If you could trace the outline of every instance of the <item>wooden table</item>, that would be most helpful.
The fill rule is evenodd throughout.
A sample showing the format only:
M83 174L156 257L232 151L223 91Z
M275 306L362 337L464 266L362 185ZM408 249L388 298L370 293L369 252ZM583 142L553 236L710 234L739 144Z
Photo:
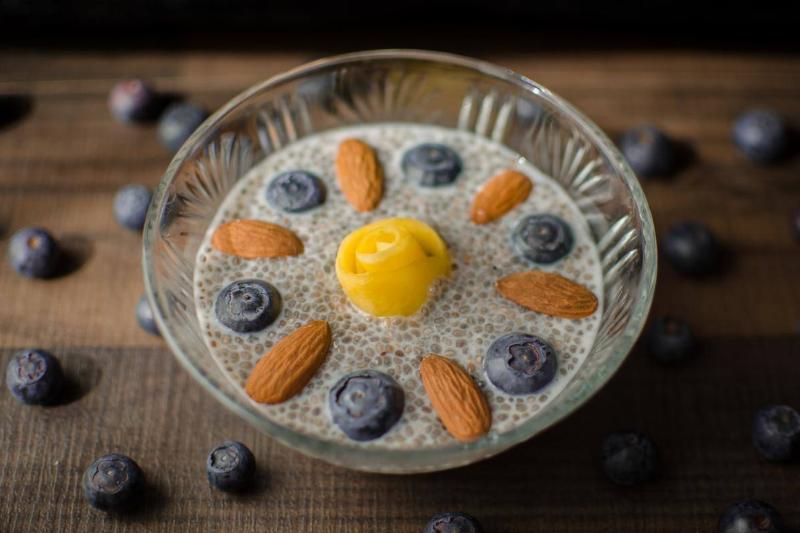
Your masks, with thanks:
M787 221L790 210L800 206L799 158L766 169L746 162L729 142L731 121L738 111L750 105L775 106L800 123L800 62L795 55L659 51L625 52L609 48L599 52L469 52L527 74L573 102L613 135L639 122L654 122L694 147L697 161L673 180L645 184L660 234L673 221L690 218L706 221L732 251L732 263L724 277L700 282L685 280L662 263L654 311L686 317L703 341L695 358L684 365L664 369L637 348L612 382L589 404L556 428L489 461L448 472L413 476L381 476L352 472L304 457L271 441L225 410L182 370L160 340L140 332L132 312L142 289L139 236L117 227L110 209L116 188L131 181L155 185L171 157L156 142L152 127L124 127L111 120L105 102L112 81L129 75L150 78L162 89L186 92L193 100L214 109L251 84L307 60L310 53L249 52L91 53L16 50L0 53L0 94L27 94L33 99L30 114L0 131L0 244L4 250L11 231L32 224L48 227L83 260L72 274L49 282L21 280L4 261L0 265L0 364L21 346L43 346L57 354L75 383L67 404L49 408L21 407L3 390L0 397L0 531L262 531L420 532L428 517L443 510L463 510L478 516L489 532L712 531L721 510L734 499L758 497L778 507L793 528L800 528L800 468L766 463L749 443L753 412L764 403L781 402L800 407L800 281L800 246L791 239ZM78 487L81 474L94 457L113 451L127 453L141 463L151 484L145 507L130 516L113 518L89 508ZM596 464L601 435L617 428L639 428L653 437L664 454L662 479L639 489L622 490L605 481ZM254 450L263 475L257 491L234 498L209 488L204 472L204 457L213 444L227 438L242 440Z

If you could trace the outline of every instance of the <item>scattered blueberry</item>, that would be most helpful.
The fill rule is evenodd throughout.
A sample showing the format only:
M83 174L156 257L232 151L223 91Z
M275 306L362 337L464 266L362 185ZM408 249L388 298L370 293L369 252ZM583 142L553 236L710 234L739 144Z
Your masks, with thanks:
M748 500L734 503L728 507L720 519L717 530L718 533L782 533L786 530L781 516L775 508L764 502L757 500Z
M16 232L11 238L8 251L9 261L16 272L25 277L47 278L57 273L61 256L58 244L49 232L40 228L25 228Z
M402 167L406 177L411 182L426 187L436 187L450 184L455 181L462 169L461 159L455 151L449 147L441 144L428 143L418 145L408 150L404 155L402 161Z
M144 475L138 464L130 458L124 455L115 453L100 457L91 464L84 473L82 480L83 489L85 496L91 505L101 510L108 511L124 510L134 503L144 484Z
M636 174L645 178L668 175L675 170L676 151L673 141L661 130L653 126L637 126L625 132L620 141L621 151Z
M763 408L756 414L753 425L753 443L760 453L767 459L771 461L790 461L800 459L800 414L790 406L784 405L772 405Z
M774 110L757 109L747 111L738 116L733 127L733 140L741 152L750 159L757 162L768 162L776 160L785 153L789 143L789 129L783 118Z
M252 481L255 471L255 458L251 451L242 443L235 441L226 441L215 447L209 454L206 463L206 471L209 482L218 489L229 492L241 491L247 488Z
M692 276L700 276L712 273L718 268L720 259L720 248L716 239L709 229L703 225L695 222L684 222L671 227L662 242L662 251L667 261L680 273Z
M215 305L215 314L221 323L232 330L239 333L248 333L262 330L271 324L277 317L281 311L282 301L280 294L276 288L270 284L259 280L249 279L234 282L225 287L218 295Z
M363 370L354 372L344 376L330 390L328 400L332 421L350 438L357 441L367 441L376 439L388 432L401 417L405 404L404 391L392 377L374 370Z
M658 453L652 441L644 435L636 432L617 432L607 435L604 439L602 445L602 466L605 473L610 480L618 485L629 486L638 485L654 478L658 468Z
M153 335L160 335L159 329L153 313L152 309L146 296L142 294L136 306L136 318L141 328Z
M125 123L139 121L149 118L153 110L156 94L148 84L139 79L129 79L121 81L114 85L109 96L109 107L112 114L117 120Z
M28 404L49 404L56 400L64 382L63 372L59 361L48 352L40 349L26 349L17 352L11 357L6 370L6 384L13 395L22 402Z
M142 185L133 184L122 187L116 194L114 200L113 209L115 218L122 226L135 231L141 231L144 226L147 212L149 207L152 195L150 190L146 187Z
M663 363L669 363L684 359L690 355L695 345L693 333L689 325L682 321L668 316L661 316L654 320L647 332L645 340L649 353L657 360Z
M294 170L281 173L273 178L268 186L266 195L269 203L274 207L289 213L303 212L318 206L325 202L326 191L323 182L312 173L301 170Z
M445 512L434 516L425 526L423 533L482 533L483 529L479 522L473 517L463 512Z
M167 148L176 153L184 143L208 116L207 112L201 108L189 103L180 102L171 104L164 112L159 120L157 132L160 142Z
M488 378L494 386L506 393L518 395L535 393L551 382L555 376L558 364L556 353L548 343L539 337L522 333L509 333L496 339L490 346L484 360L484 369Z
M568 254L573 245L574 239L572 231L569 225L559 217L548 214L539 214L524 217L515 226L512 233L512 243L517 253L536 263L545 264L554 263Z

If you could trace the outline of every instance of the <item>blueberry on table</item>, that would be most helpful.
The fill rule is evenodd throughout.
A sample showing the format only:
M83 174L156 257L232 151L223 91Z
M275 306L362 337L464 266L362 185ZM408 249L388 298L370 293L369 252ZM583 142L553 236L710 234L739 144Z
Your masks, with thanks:
M6 384L12 395L22 402L28 404L51 404L57 399L62 387L64 379L62 368L58 360L49 352L39 349L25 349L15 353L11 358L6 369Z
M134 504L144 485L144 475L138 464L130 458L124 455L115 453L100 457L91 464L84 473L82 483L84 494L91 505L98 509L106 511L119 511L124 510Z
M379 438L391 429L401 417L405 404L404 392L397 382L391 377L384 373L372 370L362 370L345 375L329 391L328 399L329 409L333 422L350 438L357 441L369 441Z
M700 276L709 274L718 269L721 255L719 244L714 236L706 226L695 222L683 222L671 227L662 241L662 251L666 260L680 273L690 276Z
M116 83L109 94L109 108L112 114L118 121L126 123L144 120L151 117L156 98L156 93L147 83L139 79L128 79Z
M136 306L136 318L141 328L152 335L161 335L151 307L146 295L142 295L139 300Z
M541 264L551 264L561 259L567 255L573 246L574 239L572 231L569 225L559 217L549 214L538 214L524 217L515 226L512 233L512 244L517 253L531 261Z
M624 133L620 141L621 151L636 174L645 178L669 175L675 169L676 152L674 143L664 132L653 126L644 126L633 127Z
M135 231L141 231L145 223L147 213L150 203L152 195L150 189L145 186L136 184L132 184L123 187L117 191L114 199L113 208L114 215L116 219L122 226Z
M690 355L695 345L694 336L692 331L688 324L678 319L668 316L660 316L653 321L646 334L645 340L648 351L658 362L669 363L684 359Z
M782 533L786 531L782 517L775 508L764 502L757 500L749 500L734 503L727 508L720 519L717 530L718 533Z
M404 154L402 161L402 169L407 179L412 183L426 187L437 187L453 183L458 176L462 169L462 163L458 154L451 148L442 144L426 143L415 146Z
M474 517L462 512L446 512L435 515L425 526L423 533L481 533L484 531L481 525Z
M159 119L157 131L158 137L160 141L165 147L176 153L196 129L204 122L208 115L204 109L192 104L181 102L171 104L164 112Z
M491 344L484 359L484 370L490 382L503 392L514 395L532 394L539 391L551 382L556 374L558 364L556 354L552 346L539 337L522 333L509 333L498 338Z
M268 202L274 207L288 213L297 213L309 210L320 205L325 201L326 191L324 184L317 176L309 172L301 170L294 170L281 173L273 178L268 185L266 195Z
M206 463L206 471L209 482L215 487L222 491L233 492L244 490L251 484L255 471L255 458L251 451L242 443L235 441L226 441L215 447L209 454Z
M658 468L658 455L655 445L647 436L636 432L616 432L608 435L603 440L601 452L602 467L607 477L614 483L624 486L632 486L641 484L654 478Z
M789 144L789 129L783 118L776 111L763 109L753 109L745 112L738 116L734 123L732 135L734 143L745 156L753 161L765 163L774 161L784 154Z
M215 303L215 313L219 321L225 326L238 333L248 333L262 330L274 322L281 310L282 300L279 292L275 287L264 281L253 279L247 279L234 282L225 287L219 294Z
M800 241L800 209L796 209L791 213L790 222L790 227L792 234L796 241Z
M24 277L46 278L55 275L60 263L61 255L58 244L49 232L40 228L23 228L15 233L11 238L8 250L9 261L16 272Z
M770 405L759 410L755 417L753 425L753 443L762 456L771 461L790 461L800 459L800 413L788 405Z

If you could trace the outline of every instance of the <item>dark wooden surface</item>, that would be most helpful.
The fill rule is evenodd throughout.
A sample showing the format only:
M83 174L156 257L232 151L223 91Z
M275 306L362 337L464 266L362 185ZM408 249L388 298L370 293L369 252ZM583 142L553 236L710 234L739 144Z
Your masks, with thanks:
M139 237L117 227L110 212L114 190L128 182L156 183L170 158L158 145L151 127L127 128L113 122L106 111L106 93L115 79L135 75L150 78L162 89L186 92L191 99L214 108L253 83L311 58L308 53L217 52L125 53L7 51L0 53L0 95L27 94L33 103L27 116L0 129L0 244L4 250L11 231L31 223L48 227L83 261L71 275L46 282L20 280L4 261L0 265L0 365L15 349L35 344L57 353L74 383L65 405L46 408L22 407L4 390L0 396L0 531L270 531L419 532L429 516L443 510L463 510L478 516L490 532L585 531L677 532L712 531L719 513L730 501L751 496L763 499L780 508L792 529L800 529L800 465L771 465L760 458L748 441L752 413L764 403L781 402L800 407L800 282L800 246L792 241L787 222L789 210L800 206L800 163L797 157L777 166L757 167L740 158L728 141L731 119L749 105L772 105L800 123L800 62L795 55L706 53L693 51L604 52L475 53L533 77L573 102L613 135L638 122L655 122L694 147L697 160L671 181L645 184L660 235L672 221L691 217L708 223L731 250L733 259L725 276L700 282L683 280L662 263L654 309L688 318L703 342L694 360L675 368L660 367L637 348L611 383L583 409L549 432L494 459L445 473L413 476L384 476L355 473L306 458L276 444L227 412L182 370L162 343L138 330L132 311L141 290ZM95 456L113 451L129 454L142 464L150 483L150 495L138 513L112 518L88 508L79 490L79 475ZM664 467L661 479L640 489L621 490L605 482L596 465L598 443L605 431L635 427L652 435L662 451ZM227 437L242 440L253 448L262 472L260 486L251 494L235 498L209 489L204 477L204 458L210 446Z

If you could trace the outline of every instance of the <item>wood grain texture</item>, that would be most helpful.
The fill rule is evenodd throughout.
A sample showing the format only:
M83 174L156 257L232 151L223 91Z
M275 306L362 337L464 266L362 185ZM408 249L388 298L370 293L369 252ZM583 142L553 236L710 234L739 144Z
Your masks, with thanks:
M779 165L761 168L747 162L731 147L729 128L735 114L749 105L775 106L800 124L800 60L789 55L707 53L694 51L481 52L463 50L522 72L567 98L614 136L633 124L656 122L695 149L695 162L670 181L644 184L660 235L674 221L690 218L708 223L736 258L722 277L701 282L685 280L661 263L654 310L686 317L699 333L703 346L695 359L677 368L661 368L637 350L609 386L574 416L549 432L492 460L450 472L419 476L382 476L354 473L306 458L269 440L223 409L179 367L160 341L139 331L132 310L142 290L139 236L117 227L110 210L114 191L127 182L157 183L171 156L156 143L152 126L128 128L114 123L106 109L107 90L117 78L134 75L150 78L164 90L185 91L192 100L214 109L248 86L308 59L308 54L283 52L150 52L132 53L0 51L0 94L31 94L33 107L25 119L0 127L0 247L5 248L11 231L32 223L50 228L79 257L73 274L45 282L20 280L3 260L0 264L0 364L4 365L14 349L33 344L53 349L75 381L68 404L45 409L20 407L4 390L0 394L0 531L162 531L419 532L428 517L442 510L463 510L479 517L490 532L581 531L647 532L710 531L724 505L740 497L759 497L779 507L791 528L800 529L800 496L797 467L772 465L760 459L749 443L750 420L756 408L771 401L800 405L800 341L795 336L800 314L800 246L790 238L787 219L790 210L800 206L800 166L797 156ZM80 474L95 456L113 451L128 453L143 466L154 492L141 512L113 519L88 508L78 489ZM605 431L635 427L652 435L664 454L664 476L641 490L618 490L604 481L596 465L597 446ZM209 489L204 476L204 456L214 444L229 437L250 444L265 476L255 493L234 498Z

